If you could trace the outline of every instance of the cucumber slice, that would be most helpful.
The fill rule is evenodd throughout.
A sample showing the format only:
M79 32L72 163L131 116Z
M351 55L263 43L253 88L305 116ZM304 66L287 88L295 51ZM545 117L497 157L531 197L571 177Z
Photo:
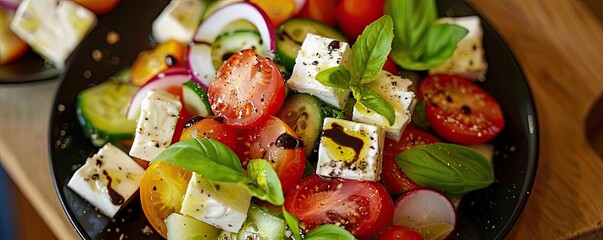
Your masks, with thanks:
M286 224L284 220L278 216L273 214L268 211L256 206L251 205L248 211L248 216L246 221L243 225L241 229L238 234L238 239L258 239L263 240L282 239L285 235L286 228Z
M191 80L183 84L182 95L183 93L184 106L187 112L194 116L198 116L205 117L213 114L211 110L211 106L208 99L207 93L204 88L197 83Z
M279 25L276 32L277 38L276 57L276 61L286 67L290 71L292 71L295 64L295 60L307 33L311 33L322 36L342 41L346 41L346 38L336 29L315 20L304 18L292 18Z
M78 96L76 106L76 111L78 119L84 130L84 133L91 139L93 144L98 147L104 145L107 141L116 142L119 140L133 138L136 126L136 119L126 119L126 114L130 101L139 88L129 84L120 83L113 81L107 81L100 84L84 90Z
M223 65L221 64L234 54L244 49L253 49L261 55L264 51L262 44L262 40L260 35L257 31L251 30L237 30L233 31L228 31L223 33L217 37L212 47L211 54L212 60L212 64L217 67Z
M171 213L166 219L167 235L167 239L174 240L188 240L192 239L199 240L207 240L211 239L213 240L217 239L220 232L220 229L196 219L191 217L182 215L177 213Z
M305 146L306 155L310 156L317 145L319 136L320 136L322 130L323 120L325 117L323 110L322 112L321 104L318 99L308 94L294 93L289 96L276 116L286 123L297 133L299 138L304 142Z

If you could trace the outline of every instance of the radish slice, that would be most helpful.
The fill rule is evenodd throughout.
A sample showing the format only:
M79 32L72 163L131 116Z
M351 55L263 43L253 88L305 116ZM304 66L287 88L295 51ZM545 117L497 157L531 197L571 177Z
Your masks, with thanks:
M166 90L175 87L182 87L182 84L192 79L190 72L184 68L170 68L169 70L159 74L150 80L139 89L135 94L129 106L126 117L129 119L137 119L140 113L141 109L141 104L142 100L146 97L148 92L152 90Z
M402 225L412 228L422 234L425 239L446 239L452 232L456 223L456 214L454 206L446 196L439 192L429 189L418 189L407 192L396 201L394 210L393 223L396 225Z
M12 11L16 11L21 1L22 0L0 0L0 7L4 8L4 9Z
M255 25L262 39L263 48L268 52L263 54L267 57L272 58L276 45L276 37L274 29L270 20L266 14L258 7L252 3L242 2L237 2L217 10L210 15L201 25L198 29L189 47L188 58L188 66L192 73L196 81L201 83L206 88L213 80L214 75L218 66L213 66L211 58L211 46L215 40L229 24L238 20L245 20Z

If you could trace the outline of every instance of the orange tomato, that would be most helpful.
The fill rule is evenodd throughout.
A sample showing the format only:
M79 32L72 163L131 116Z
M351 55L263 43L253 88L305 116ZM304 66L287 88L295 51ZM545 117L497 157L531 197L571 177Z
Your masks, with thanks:
M284 21L292 16L295 12L295 4L293 0L282 0L278 1L270 0L251 0L249 1L257 5L266 13L272 22L273 26L277 26Z
M175 66L182 66L186 53L186 47L178 41L170 40L155 47L154 49L141 52L135 60L131 68L131 83L137 86L141 86L159 73L164 71L170 67Z
M141 204L146 217L154 229L165 238L167 233L165 219L172 213L179 211L190 179L193 174L189 171L179 167L173 166L165 162L161 161L159 162L153 162L146 170L141 180L140 191Z
M109 12L115 8L120 2L120 0L72 0L76 3L84 7L97 14L104 14Z

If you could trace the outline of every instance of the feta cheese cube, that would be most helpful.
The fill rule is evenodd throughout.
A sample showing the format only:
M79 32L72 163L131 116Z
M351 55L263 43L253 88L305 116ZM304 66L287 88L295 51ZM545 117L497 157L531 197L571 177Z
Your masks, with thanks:
M326 118L324 121L321 141L319 147L317 167L316 174L324 176L337 177L359 180L375 181L379 180L382 167L382 155L384 142L385 132L383 128L377 126L340 119L332 118Z
M45 0L25 0L20 3L10 27L12 31L25 41L35 50L53 63L57 68L62 68L67 58L81 41L87 32L96 25L96 15L87 9L71 1Z
M323 70L342 65L347 65L350 58L351 50L346 42L342 42L338 40L323 37L309 33L308 32L295 61L296 61L291 77L287 82L288 86L292 89L301 93L306 93L315 96L331 105L343 108L350 94L349 90L342 91L335 88L325 86L315 79L316 75Z
M410 122L411 116L411 106L415 96L413 92L407 89L412 85L412 81L392 74L386 71L382 70L379 76L373 81L365 85L367 87L378 93L381 96L393 107L395 114L395 120L393 125L390 125L387 119L378 113L367 108L362 104L357 102L354 106L352 119L357 122L371 124L383 127L387 131L385 136L398 142L405 127Z
M188 215L206 223L230 232L236 233L240 230L247 217L247 213L252 197L247 190L235 183L208 181L197 174L193 174L184 197L180 213Z
M177 96L163 91L154 91L149 92L141 104L141 112L137 124L135 136L129 155L135 157L149 161L153 160L156 156L170 145L177 123L182 105Z
M481 27L480 18L476 16L466 16L468 17L448 18L442 18L437 21L444 23L456 24L469 30L468 34L457 44L457 48L450 59L429 71L430 74L444 73L461 75L473 80L485 81L485 75L487 71L487 64L485 59L482 41L483 35L483 31Z
M165 42L169 40L174 40L182 42L190 42L199 24L200 20L205 8L205 4L203 1L195 0L181 0L179 1L172 1L167 5L159 16L154 20L152 27L154 39L159 42Z
M141 179L145 170L124 152L107 142L98 152L88 159L84 165L77 170L69 181L67 186L81 197L97 208L103 214L112 218L124 206L128 203L139 189Z

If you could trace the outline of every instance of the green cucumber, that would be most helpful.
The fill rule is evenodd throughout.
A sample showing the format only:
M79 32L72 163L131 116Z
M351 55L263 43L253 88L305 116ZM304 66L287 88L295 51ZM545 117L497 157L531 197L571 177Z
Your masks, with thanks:
M243 240L252 239L263 240L284 239L286 230L286 222L280 217L255 205L250 205L246 219L238 233L229 233L225 231L221 231L218 239L225 240Z
M322 111L320 100L317 98L307 94L293 93L286 100L281 109L276 116L282 120L296 132L298 136L304 143L305 150L307 156L310 156L317 145L322 130L323 120L325 117L323 110Z
M192 239L199 240L213 240L217 239L220 232L220 229L201 221L191 217L182 215L178 213L172 213L165 219L167 231L167 239L174 240L188 240Z
M212 64L215 66L221 66L223 62L227 60L231 56L237 52L244 49L253 49L260 53L264 52L262 45L262 40L260 35L257 31L245 29L241 29L239 30L229 31L225 32L218 36L212 46L211 56L212 58Z
M213 115L206 91L202 86L193 81L189 81L183 84L182 93L184 102L184 106L187 112L194 116L199 116L204 117L208 116Z
M286 67L290 71L292 71L295 64L295 60L307 33L310 33L342 41L346 41L345 37L340 32L334 28L318 21L305 18L292 18L279 25L276 32L277 38L276 53L276 61Z
M84 130L85 135L89 137L94 145L99 147L103 145L107 142L116 142L119 140L133 138L136 126L136 119L127 119L126 114L129 104L134 95L139 88L129 84L120 83L115 81L107 81L87 89L79 93L76 104L76 111L78 119Z

